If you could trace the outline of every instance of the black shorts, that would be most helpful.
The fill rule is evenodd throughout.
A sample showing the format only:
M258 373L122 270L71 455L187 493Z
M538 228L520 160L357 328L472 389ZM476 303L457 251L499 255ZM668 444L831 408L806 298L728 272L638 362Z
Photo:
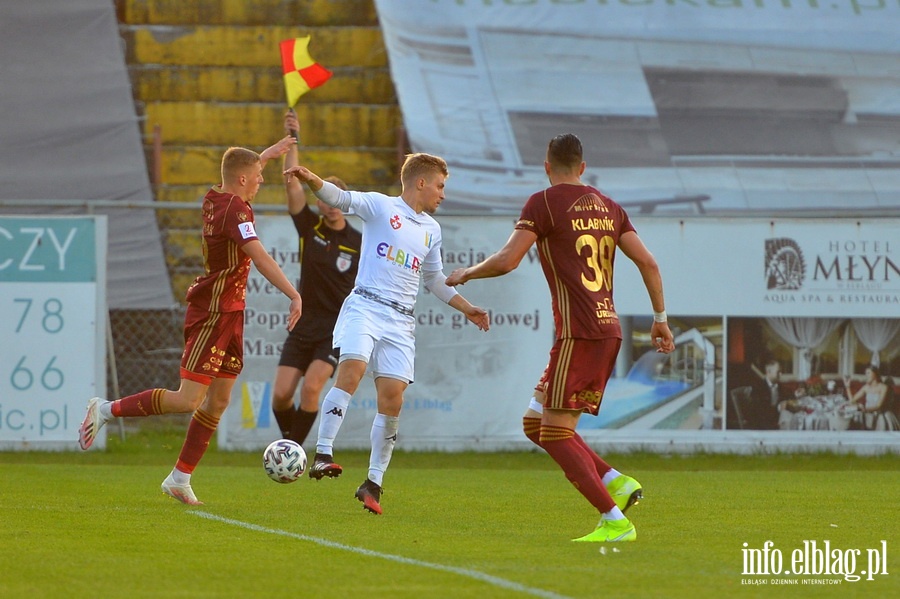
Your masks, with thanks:
M302 333L297 327L289 333L282 350L278 366L285 366L292 367L305 372L313 360L320 360L331 364L335 370L338 364L339 350L332 347L332 335L311 337Z

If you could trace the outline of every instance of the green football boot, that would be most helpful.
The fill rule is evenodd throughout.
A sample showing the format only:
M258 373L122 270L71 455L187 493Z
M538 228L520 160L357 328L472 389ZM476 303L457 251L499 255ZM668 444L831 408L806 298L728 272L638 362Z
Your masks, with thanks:
M632 522L626 518L618 520L602 520L594 531L580 538L573 539L574 542L616 542L635 541L637 536L635 528Z
M635 479L625 475L619 475L607 485L607 489L619 509L624 513L627 509L636 504L643 498L642 487Z

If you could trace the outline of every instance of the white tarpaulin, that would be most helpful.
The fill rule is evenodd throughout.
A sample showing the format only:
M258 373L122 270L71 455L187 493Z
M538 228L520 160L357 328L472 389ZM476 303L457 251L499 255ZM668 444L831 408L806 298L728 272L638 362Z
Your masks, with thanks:
M443 206L445 210L517 212L528 196L547 181L542 166L548 140L559 133L576 132L585 144L586 180L618 201L646 213L739 213L799 211L869 211L896 214L900 207L900 16L896 3L841 0L834 2L727 2L680 0L636 2L435 0L430 2L375 0L409 139L415 150L439 154L450 162L453 189Z
M43 0L39 2L4 2L0 21L0 200L35 201L34 207L0 207L0 213L15 214L84 213L84 208L51 208L36 201L53 200L144 202L153 201L129 79L113 3L108 0ZM110 308L171 308L173 299L154 211L100 208L92 212L109 215L108 300Z

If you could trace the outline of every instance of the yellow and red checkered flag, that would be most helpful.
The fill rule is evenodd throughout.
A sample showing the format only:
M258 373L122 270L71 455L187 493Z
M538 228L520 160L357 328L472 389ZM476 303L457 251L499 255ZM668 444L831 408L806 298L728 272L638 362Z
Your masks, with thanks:
M313 60L308 51L308 45L312 36L307 36L302 38L280 41L280 47L286 95L288 106L293 107L302 95L314 88L323 85L333 74Z

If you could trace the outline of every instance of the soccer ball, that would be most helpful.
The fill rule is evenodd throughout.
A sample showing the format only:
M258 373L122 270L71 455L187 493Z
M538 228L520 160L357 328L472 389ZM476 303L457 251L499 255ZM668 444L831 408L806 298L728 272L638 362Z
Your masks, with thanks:
M302 477L307 467L307 456L303 448L295 441L284 439L279 439L268 445L263 454L263 465L268 476L273 480L280 483L291 483Z

